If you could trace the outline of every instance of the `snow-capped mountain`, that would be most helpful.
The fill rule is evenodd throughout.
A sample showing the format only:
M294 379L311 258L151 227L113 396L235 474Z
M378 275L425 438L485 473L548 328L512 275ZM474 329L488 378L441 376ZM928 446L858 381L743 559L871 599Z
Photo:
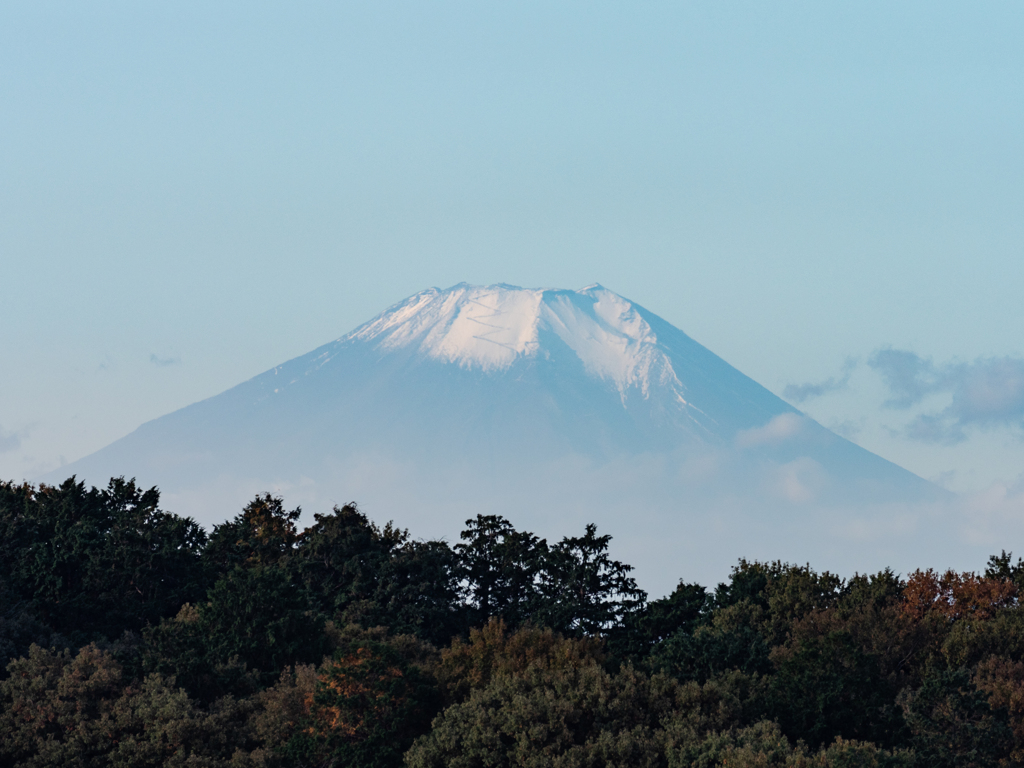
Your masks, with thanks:
M577 356L588 374L617 388L624 406L630 393L650 397L653 388L665 388L684 410L688 405L682 395L685 388L673 370L671 357L637 306L597 284L578 291L526 290L511 286L476 287L461 285L447 291L433 289L419 293L342 339L375 343L382 351L413 347L427 358L489 373L505 371L519 362L550 355L552 343L561 344Z
M454 403L438 399L431 406L461 410L480 393L483 411L500 411L511 396L520 407L511 415L515 423L541 415L545 420L577 413L577 428L587 432L599 423L616 433L605 447L614 451L632 447L643 450L653 447L648 441L658 434L662 442L730 440L741 429L763 426L771 417L797 411L652 313L597 284L581 290L528 290L506 285L480 287L461 284L447 290L431 289L414 295L336 341L252 380L258 399L301 397L304 388L323 377L353 378L355 358L373 355L376 370L401 367L385 388L422 388L419 377L443 375L445 388L468 387ZM497 399L486 388L497 386L508 389ZM389 420L386 412L376 415L377 429ZM338 392L351 383L334 380ZM403 408L398 394L390 409Z
M821 427L652 312L597 284L580 290L529 290L507 285L480 287L461 284L445 290L429 289L402 301L346 335L218 395L158 419L45 480L57 481L73 473L95 484L122 474L162 488L165 507L212 524L232 515L256 492L273 489L311 512L354 499L376 520L394 519L420 536L456 536L464 520L478 512L503 514L519 526L547 536L564 535L592 521L618 538L622 560L670 562L688 558L694 579L713 571L718 578L738 556L795 558L838 567L850 544L859 538L874 555L850 565L865 569L904 545L872 528L918 530L921 503L942 496L936 487ZM640 571L651 585L688 575L677 567L658 576Z
M493 375L521 375L533 367L548 367L600 382L608 392L616 392L621 408L629 412L643 402L653 403L687 433L705 439L728 437L739 427L760 425L771 416L794 410L655 315L597 284L580 290L528 290L506 285L478 287L461 284L445 291L431 289L415 295L339 340L315 358L317 365L329 363L335 354L356 343L366 343L383 352L409 351L424 360L456 365L461 369Z

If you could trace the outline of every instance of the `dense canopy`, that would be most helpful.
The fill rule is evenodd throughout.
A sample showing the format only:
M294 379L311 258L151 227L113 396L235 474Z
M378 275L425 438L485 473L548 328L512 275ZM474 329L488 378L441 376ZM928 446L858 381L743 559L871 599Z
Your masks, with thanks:
M488 766L907 766L992 767L1024 764L1024 564L1004 552L991 558L984 573L883 572L846 578L794 564L739 561L728 581L713 588L683 583L669 596L650 602L594 526L552 544L494 515L469 520L458 544L414 539L408 532L370 521L353 503L318 515L300 531L300 511L266 493L211 531L159 508L159 494L118 477L102 490L71 480L57 486L0 483L0 649L6 669L0 682L0 763L29 766L388 766L474 768Z

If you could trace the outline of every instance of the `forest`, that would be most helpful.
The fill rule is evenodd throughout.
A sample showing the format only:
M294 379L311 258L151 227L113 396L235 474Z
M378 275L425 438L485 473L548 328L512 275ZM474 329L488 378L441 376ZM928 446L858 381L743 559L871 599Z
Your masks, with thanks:
M972 767L1024 765L1024 562L1005 552L991 557L983 573L885 571L845 577L791 563L738 561L725 582L712 587L682 582L665 598L649 599L594 526L556 542L547 542L495 515L468 520L457 543L421 540L391 525L374 523L354 503L316 514L300 531L300 512L269 493L255 497L239 514L210 530L160 508L159 492L118 477L101 490L71 478L59 486L0 483L0 764L16 766L159 766L417 768L574 767Z

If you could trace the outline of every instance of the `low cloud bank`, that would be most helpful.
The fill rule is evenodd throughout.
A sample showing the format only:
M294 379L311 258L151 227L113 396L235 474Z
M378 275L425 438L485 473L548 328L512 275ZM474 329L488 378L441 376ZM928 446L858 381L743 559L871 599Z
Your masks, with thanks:
M937 393L951 394L951 403L941 410L917 415L905 428L902 434L914 440L949 445L960 443L968 438L967 430L972 427L985 428L1007 426L1019 429L1024 427L1024 360L1017 358L980 358L970 363L937 364L908 350L885 349L877 352L869 359L868 365L882 376L891 394L883 405L895 409L908 409L921 403L927 396Z
M761 446L774 446L801 436L807 419L799 414L795 413L784 413L773 418L764 426L742 431L737 435L736 443L739 448L749 448Z
M274 477L219 476L203 487L167 488L165 507L212 524L235 514L255 493L268 490L282 495L289 506L301 505L308 515L354 500L379 524L392 520L418 538L442 537L455 544L466 520L478 514L502 514L518 527L552 540L580 533L588 522L613 537L612 555L635 566L639 583L655 597L669 592L680 579L712 585L724 579L740 558L806 563L846 575L891 567L902 574L919 567L981 569L989 556L1024 540L1024 487L995 487L981 494L928 501L882 501L872 487L851 484L804 454L788 460L776 459L760 445L751 449L728 446L698 454L644 454L599 460L575 454L540 461L526 454L500 465L438 457L434 460L367 451L359 455L331 457L301 474L284 471Z

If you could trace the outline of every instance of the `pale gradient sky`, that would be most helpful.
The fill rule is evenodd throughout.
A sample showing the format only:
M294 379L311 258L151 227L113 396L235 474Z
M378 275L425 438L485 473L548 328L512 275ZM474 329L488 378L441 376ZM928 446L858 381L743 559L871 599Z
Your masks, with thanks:
M653 310L778 394L789 390L791 402L873 451L958 491L1019 485L1024 464L1024 323L1024 6L1019 3L482 3L0 2L0 478L25 479L92 452L148 420L213 394L335 338L416 290L463 281L577 288L597 281Z

